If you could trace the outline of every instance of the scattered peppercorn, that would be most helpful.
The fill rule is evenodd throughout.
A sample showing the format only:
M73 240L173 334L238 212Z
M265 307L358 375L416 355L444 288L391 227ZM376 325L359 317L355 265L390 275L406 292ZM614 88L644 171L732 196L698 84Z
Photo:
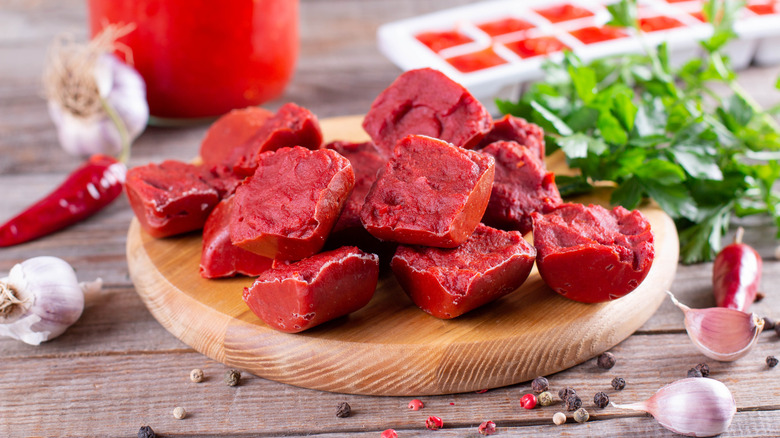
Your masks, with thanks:
M549 388L549 382L547 378L540 376L533 380L531 385L533 392L538 394L548 390Z
M776 321L774 319L765 316L764 318L763 316L764 326L763 330L771 330L775 329L776 325Z
M611 352L606 352L602 354L597 358L597 367L604 369L610 369L614 366L616 362L616 358Z
M778 365L778 358L770 355L771 356L767 356L766 361L767 365L772 368L773 368Z
M609 403L609 396L604 392L597 392L594 397L594 404L599 408L605 408Z
M569 387L566 387L558 391L558 397L563 401L565 401L568 396L577 394L576 393L576 392L573 388Z
M430 430L437 430L442 428L443 426L443 421L440 417L434 416L429 416L426 420L425 425L426 423L426 428Z
M186 410L182 407L175 407L173 411L173 417L176 419L180 420L185 418L187 413L186 414Z
M616 390L622 390L625 388L626 384L626 380L620 377L615 377L612 381L611 383L612 387Z
M580 398L580 397L575 394L576 395L570 395L570 396L566 398L565 402L566 410L569 411L574 411L580 408L581 408L582 402Z
M397 432L393 429L389 429L385 430L381 433L380 438L398 438L398 436Z
M690 368L687 373L687 377L691 378L693 377L694 378L703 377L703 375L701 371L695 368Z
M424 408L424 404L421 400L417 399L414 399L409 402L408 407L411 410L417 411L420 409Z
M558 412L553 415L553 420L554 424L559 425L561 425L565 423L567 418L566 419L566 415L562 412Z
M190 379L192 382L199 383L203 381L204 375L203 371L200 369L195 368L197 369L193 369L190 373Z
M232 369L225 373L224 380L227 385L232 387L238 385L240 381L241 377L240 371Z
M541 406L549 406L553 404L554 400L552 395L549 391L545 391L541 393L540 393L538 397L538 401Z
M532 409L536 407L537 401L537 397L533 394L528 393L521 397L520 402L520 406L524 408L525 409Z
M337 406L336 416L340 418L345 418L350 416L351 414L351 406L346 402L342 402Z
M481 435L485 435L485 436L493 434L496 432L496 424L492 421L485 421L478 426L478 431Z
M581 423L587 422L589 418L589 413L583 408L579 408L574 412L573 417L576 422Z
M710 369L707 363L700 363L694 368L700 371L702 375L702 377L708 377L710 374Z
M777 335L780 336L780 324L776 324L774 329Z
M150 426L146 425L147 426L143 426L139 429L137 437L140 438L156 438L156 435L154 431Z

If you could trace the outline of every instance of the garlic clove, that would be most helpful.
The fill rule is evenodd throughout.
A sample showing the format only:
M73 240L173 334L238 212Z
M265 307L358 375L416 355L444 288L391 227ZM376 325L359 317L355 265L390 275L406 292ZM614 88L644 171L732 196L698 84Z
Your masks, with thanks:
M678 301L671 292L668 292L673 303L684 312L686 330L691 340L701 353L715 360L727 362L736 360L746 355L754 346L757 342L764 325L764 320L754 313L749 313L734 309L718 307L699 309L692 309Z
M632 404L620 404L610 403L616 408L642 411L650 414L664 427L676 433L688 436L703 437L718 435L727 431L736 412L736 403L729 389L722 383L714 379L699 377L679 380L663 387L646 401Z

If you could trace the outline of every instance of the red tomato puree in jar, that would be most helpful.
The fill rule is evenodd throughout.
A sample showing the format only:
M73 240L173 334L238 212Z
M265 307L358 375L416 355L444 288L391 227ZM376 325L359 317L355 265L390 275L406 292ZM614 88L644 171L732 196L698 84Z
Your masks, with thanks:
M209 0L89 0L90 28L93 37L107 24L135 24L135 29L119 41L131 48L133 64L146 81L148 101L152 115L159 118L182 119L218 116L234 109L260 104L279 96L292 76L298 51L298 0L232 0L228 2L216 2Z

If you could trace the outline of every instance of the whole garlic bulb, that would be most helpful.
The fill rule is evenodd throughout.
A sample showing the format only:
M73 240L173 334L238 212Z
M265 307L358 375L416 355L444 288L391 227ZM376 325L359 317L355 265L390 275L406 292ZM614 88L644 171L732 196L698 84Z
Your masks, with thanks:
M149 108L146 99L146 87L143 78L133 67L120 60L113 52L127 47L116 41L134 30L134 25L119 26L110 25L105 28L87 44L77 44L65 39L57 39L50 50L44 74L44 83L50 115L57 129L60 144L70 154L84 156L99 154L128 156L131 142L145 129L149 117ZM125 53L126 57L131 58L131 53Z
M42 342L61 335L67 328L78 320L84 309L84 291L78 281L74 270L68 263L61 259L49 256L42 256L29 259L12 267L8 277L0 279L0 335L17 339L32 345L38 345Z

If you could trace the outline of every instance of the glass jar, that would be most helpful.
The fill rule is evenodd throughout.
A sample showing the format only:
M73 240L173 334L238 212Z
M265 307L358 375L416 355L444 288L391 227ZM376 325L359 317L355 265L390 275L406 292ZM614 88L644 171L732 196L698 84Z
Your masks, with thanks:
M281 94L292 76L298 52L298 0L88 0L91 35L95 35L108 24L133 24L135 29L117 41L127 46L132 54L132 63L146 81L148 101L151 115L159 121L217 117L233 109L257 105L275 98ZM121 50L117 55L125 57Z

